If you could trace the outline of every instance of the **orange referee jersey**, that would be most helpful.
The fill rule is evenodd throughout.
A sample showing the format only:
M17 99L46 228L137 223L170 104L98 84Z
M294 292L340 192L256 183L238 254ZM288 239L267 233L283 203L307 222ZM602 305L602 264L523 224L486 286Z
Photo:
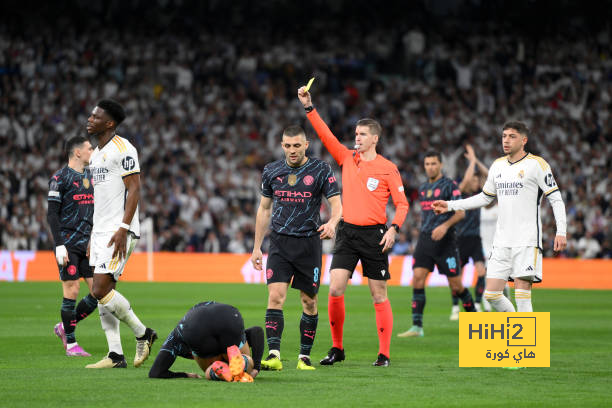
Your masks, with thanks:
M368 161L363 161L358 151L349 149L339 142L314 108L307 116L319 137L327 149L342 168L343 219L348 223L363 226L367 225L386 224L386 207L390 194L393 200L396 210L392 223L401 226L405 219L409 209L409 205L405 195L402 181L398 169L392 162L378 154L374 160Z

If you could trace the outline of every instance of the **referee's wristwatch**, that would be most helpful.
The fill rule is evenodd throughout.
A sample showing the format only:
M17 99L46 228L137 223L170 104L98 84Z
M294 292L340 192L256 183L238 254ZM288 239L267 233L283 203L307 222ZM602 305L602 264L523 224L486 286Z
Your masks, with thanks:
M391 224L391 228L392 226L396 231L396 233L399 233L400 229L400 227L396 224Z

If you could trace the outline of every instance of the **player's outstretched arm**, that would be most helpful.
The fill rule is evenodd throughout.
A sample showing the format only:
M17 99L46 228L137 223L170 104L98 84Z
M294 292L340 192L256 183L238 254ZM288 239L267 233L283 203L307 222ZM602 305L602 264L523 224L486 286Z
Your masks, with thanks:
M432 207L434 211L434 213L438 215L444 213L448 211L448 204L446 201L442 200L437 200L432 203Z
M254 247L252 253L251 260L253 267L257 270L262 270L262 259L263 255L261 249L262 242L269 225L270 221L272 205L272 199L268 197L262 196L261 199L260 204L257 211L254 242Z
M436 200L432 204L433 209L436 214L441 214L447 211L468 210L483 207L491 203L495 198L495 196L490 196L482 192L474 196L464 199L448 201Z
M158 354L149 372L149 378L161 378L165 379L174 378L202 378L197 374L193 373L177 372L173 372L168 369L173 365L176 358L173 354L166 350L161 349Z

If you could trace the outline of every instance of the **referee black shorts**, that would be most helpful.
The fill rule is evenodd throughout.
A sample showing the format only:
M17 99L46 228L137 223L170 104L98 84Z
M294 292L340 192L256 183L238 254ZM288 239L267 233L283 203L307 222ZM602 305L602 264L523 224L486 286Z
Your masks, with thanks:
M273 231L270 234L270 240L269 253L266 265L266 276L268 284L278 282L288 283L292 280L292 288L300 290L313 297L317 294L319 289L321 276L322 258L322 243L319 234L309 237L299 237L280 234Z
M77 280L80 278L93 278L93 268L89 264L89 260L84 251L71 247L66 247L69 259L67 264L63 267L58 265L60 278L61 281L68 281Z
M335 269L339 268L351 271L351 276L359 260L361 260L363 271L363 275L369 279L378 280L386 280L390 279L388 254L382 252L383 245L379 244L387 230L386 226L382 224L369 226L360 226L351 224L341 221L338 226L331 265L331 269Z
M191 349L193 354L201 358L208 358L218 356L226 353L228 347L234 345L241 347L246 341L243 319L238 309L230 305L210 302L198 304L188 311L179 324L178 328L182 335L183 340Z
M439 273L443 274L449 277L459 276L461 272L461 267L459 253L456 240L455 231L450 231L439 241L432 240L430 232L420 234L418 240L413 257L414 261L413 268L424 268L431 272L437 265Z
M473 258L472 259L474 263L479 262L484 262L484 253L480 236L463 236L459 238L458 246L460 255L461 265L464 266L469 262L469 258Z

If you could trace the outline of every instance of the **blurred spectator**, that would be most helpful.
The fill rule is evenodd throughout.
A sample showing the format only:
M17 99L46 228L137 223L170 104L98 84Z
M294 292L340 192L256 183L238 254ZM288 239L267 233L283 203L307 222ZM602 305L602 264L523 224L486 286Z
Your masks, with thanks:
M391 255L407 255L411 253L411 245L409 241L407 241L405 232L400 232L399 236L391 250Z
M585 235L578 240L577 246L578 256L582 258L589 259L594 258L600 253L601 247L599 243L593 236L592 231L587 231Z
M155 7L159 4L136 0L129 2L72 2L60 12L49 5L42 19L0 5L0 217L0 249L50 249L53 245L44 220L48 178L66 161L62 154L64 140L83 132L89 110L101 97L112 96L124 104L129 116L117 131L139 148L142 173L141 217L153 219L155 248L171 251L241 251L251 247L262 165L281 156L280 134L286 125L304 122L303 112L295 97L296 89L315 74L314 91L326 102L320 113L343 142L352 143L354 122L363 116L379 119L385 131L380 140L380 153L397 163L409 198L423 180L422 155L431 148L442 151L446 176L457 177L466 164L461 156L464 142L473 144L487 166L500 155L499 140L503 123L510 119L526 120L532 131L527 149L548 159L566 201L570 245L563 256L593 256L609 254L612 189L612 61L608 29L592 26L577 17L560 32L548 29L539 18L522 13L523 32L509 19L486 18L487 9L478 2L465 3L461 15L446 15L442 23L425 24L436 20L421 2L408 3L413 24L391 8L382 18L368 14L368 31L359 24L358 11L347 1L337 2L352 13L316 18L310 34L298 29L286 17L277 16L273 23L246 27L238 22L248 14L252 20L272 16L276 1L256 9L232 4L232 19L224 2L210 2L203 8L192 2L172 2L173 13ZM542 204L544 255L554 256L550 245L556 229L549 204ZM420 209L413 205L402 230L406 233L419 225ZM307 125L313 154L333 163ZM142 15L141 23L122 24L127 16ZM562 13L563 4L547 13ZM283 7L300 7L289 1Z

